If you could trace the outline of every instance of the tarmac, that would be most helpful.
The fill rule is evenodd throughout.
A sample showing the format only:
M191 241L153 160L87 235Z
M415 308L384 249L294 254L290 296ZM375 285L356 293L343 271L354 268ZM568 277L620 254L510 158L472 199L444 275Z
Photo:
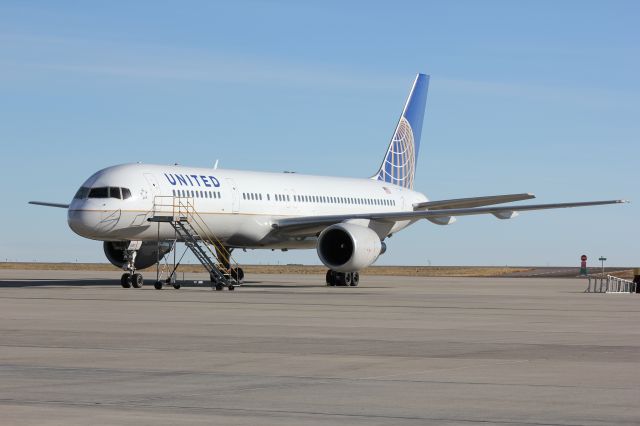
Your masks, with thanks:
M0 275L0 424L5 425L180 425L203 424L236 425L639 425L640 417L640 294L585 294L586 281L577 279L539 278L400 278L363 275L359 288L325 287L323 276L249 275L247 284L233 292L196 288L154 290L149 280L143 289L121 289L118 272L1 270Z

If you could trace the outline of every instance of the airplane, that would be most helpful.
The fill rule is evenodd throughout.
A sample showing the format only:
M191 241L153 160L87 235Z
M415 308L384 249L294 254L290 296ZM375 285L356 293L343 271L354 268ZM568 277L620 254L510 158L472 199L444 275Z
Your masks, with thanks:
M499 219L510 219L523 211L602 205L628 202L624 200L614 200L545 204L507 205L503 204L535 198L534 194L524 193L431 201L423 194L413 189L430 76L417 74L380 166L371 178L316 176L287 172L279 173L136 163L116 165L96 172L83 183L69 204L31 201L32 204L68 209L68 226L79 236L103 242L105 255L111 263L125 271L121 278L122 287L142 287L143 276L135 271L155 265L171 250L175 241L196 245L198 239L212 241L218 254L222 253L221 269L227 268L239 284L244 276L243 268L231 266L229 260L233 249L316 249L319 259L328 269L326 276L327 285L358 285L360 271L372 264L387 250L386 239L422 219L438 225L450 225L460 216L490 214ZM154 217L162 198L174 205L186 199L193 212L204 223L192 242L185 233L178 233L174 224ZM217 291L223 287L216 282Z

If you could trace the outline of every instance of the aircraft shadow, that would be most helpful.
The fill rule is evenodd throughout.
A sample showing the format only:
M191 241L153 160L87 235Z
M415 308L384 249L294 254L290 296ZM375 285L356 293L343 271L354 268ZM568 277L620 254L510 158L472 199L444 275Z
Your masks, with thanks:
M12 280L0 280L0 288L15 288L38 287L56 286L61 287L80 287L107 286L120 287L119 280L115 279L51 279L49 280L16 279ZM318 285L280 284L261 281L245 281L243 285L253 288L289 288L293 286L298 287L312 288L322 286ZM153 286L153 280L145 280L145 286ZM188 279L186 283L180 283L185 287L191 287ZM195 287L208 287L205 285L192 286Z
M72 279L48 280L28 280L0 280L0 288L11 288L34 287L57 286L87 287L94 286L119 286L119 281L111 279L80 279L76 280Z

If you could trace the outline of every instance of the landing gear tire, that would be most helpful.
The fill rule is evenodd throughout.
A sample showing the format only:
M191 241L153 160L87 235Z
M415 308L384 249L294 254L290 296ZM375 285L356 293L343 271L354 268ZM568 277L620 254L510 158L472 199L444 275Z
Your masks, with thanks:
M349 272L345 273L339 272L332 270L328 270L326 274L326 286L358 286L359 282L359 272Z
M177 290L181 288L181 285L177 283L175 284L173 284L173 288Z
M346 272L348 273L344 273L342 280L343 285L346 286L351 286L352 282L352 273Z
M335 286L335 272L331 270L328 270L326 274L326 285L329 286Z
M233 291L235 290L235 286L233 285L229 285L228 288L229 291Z
M130 288L132 284L132 279L131 274L127 273L124 273L121 277L121 286L124 288Z
M216 284L215 286L215 290L218 291L222 291L224 287L222 284Z
M359 273L357 272L353 272L352 274L351 283L350 285L356 287L354 286L358 286L359 282Z
M136 273L131 276L131 283L134 288L140 288L143 286L144 282L143 276L141 274L137 273Z
M156 281L154 284L154 288L157 290L161 290L163 287L163 282L161 281Z

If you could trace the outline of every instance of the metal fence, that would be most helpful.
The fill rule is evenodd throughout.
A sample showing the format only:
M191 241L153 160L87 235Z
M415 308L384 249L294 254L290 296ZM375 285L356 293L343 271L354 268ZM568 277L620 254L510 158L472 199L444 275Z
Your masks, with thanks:
M630 294L632 293L636 293L636 284L635 282L609 275L605 276L588 276L588 287L586 288L585 293L617 293L621 294L626 293Z

